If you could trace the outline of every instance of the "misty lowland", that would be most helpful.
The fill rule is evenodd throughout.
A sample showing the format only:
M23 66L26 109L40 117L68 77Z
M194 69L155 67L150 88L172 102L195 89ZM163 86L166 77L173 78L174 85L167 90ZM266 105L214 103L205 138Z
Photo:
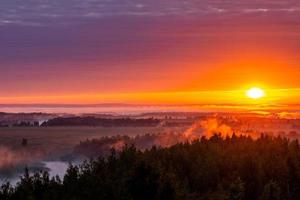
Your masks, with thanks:
M300 200L300 0L0 0L0 200Z
M294 113L219 113L174 112L156 112L125 115L117 114L56 114L34 113L0 113L0 178L2 186L0 192L0 199L218 199L298 199L300 194L300 174L300 146L298 142L300 129L300 121Z

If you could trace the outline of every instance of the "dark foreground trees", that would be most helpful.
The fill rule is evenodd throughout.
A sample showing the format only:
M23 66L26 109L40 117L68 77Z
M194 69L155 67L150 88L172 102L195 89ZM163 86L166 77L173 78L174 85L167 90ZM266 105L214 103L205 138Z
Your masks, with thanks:
M263 136L257 140L242 136L223 139L216 135L208 140L203 138L190 144L178 144L169 148L153 148L143 152L131 146L118 153L114 151L108 157L86 162L79 166L70 166L63 180L56 178L50 179L48 174L43 172L30 176L27 170L19 183L14 189L8 185L3 185L0 194L0 199L51 200L61 199L66 200L97 199L120 200L151 200L162 199L167 200L171 199L228 200L296 200L300 199L300 148L297 141L289 141L283 138L272 138Z

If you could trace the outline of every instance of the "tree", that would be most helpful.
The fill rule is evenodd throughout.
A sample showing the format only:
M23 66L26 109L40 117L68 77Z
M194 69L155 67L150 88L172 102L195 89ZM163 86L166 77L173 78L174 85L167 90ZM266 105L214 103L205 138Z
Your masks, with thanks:
M279 186L276 182L272 181L271 181L265 185L264 188L262 195L260 198L260 200L280 200L281 198L281 190Z
M245 191L244 184L239 176L234 182L232 182L229 188L229 196L230 200L242 200L244 199Z

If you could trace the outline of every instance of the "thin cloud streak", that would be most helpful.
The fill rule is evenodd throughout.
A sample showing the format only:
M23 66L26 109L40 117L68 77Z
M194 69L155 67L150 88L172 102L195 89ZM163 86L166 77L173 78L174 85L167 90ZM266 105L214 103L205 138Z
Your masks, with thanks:
M300 6L299 1L272 1L268 0L256 1L252 1L248 0L244 1L237 1L233 0L224 2L216 0L217 1L200 0L196 1L182 0L156 0L152 1L144 0L112 0L108 1L102 0L54 0L50 1L46 0L42 0L38 1L34 0L29 1L7 0L3 0L0 4L0 25L6 25L10 24L34 26L43 24L44 25L54 23L79 23L88 19L96 19L105 17L120 16L153 16L151 17L176 15L183 16L199 16L215 14L236 15L246 13L279 13L296 13L298 14Z

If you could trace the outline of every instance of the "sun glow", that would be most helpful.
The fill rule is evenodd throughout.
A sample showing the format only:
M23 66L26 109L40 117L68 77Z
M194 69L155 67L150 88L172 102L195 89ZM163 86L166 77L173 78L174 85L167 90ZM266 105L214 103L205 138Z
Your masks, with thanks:
M265 96L265 92L260 88L255 87L251 88L248 90L247 89L246 95L250 98L254 99L258 99L263 97Z

